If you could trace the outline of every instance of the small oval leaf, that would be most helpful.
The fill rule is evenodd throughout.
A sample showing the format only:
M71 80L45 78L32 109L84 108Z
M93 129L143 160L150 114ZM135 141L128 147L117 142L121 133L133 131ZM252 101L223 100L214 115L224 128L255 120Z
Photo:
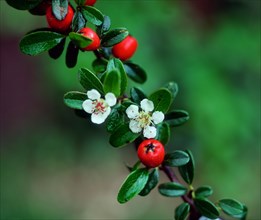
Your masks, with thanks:
M178 92L178 84L177 83L172 81L173 82L168 82L164 87L168 89L171 93L172 95L172 97L174 100Z
M172 127L179 126L183 124L189 120L189 116L188 112L187 112L183 110L175 110L170 112L165 115L165 121Z
M29 10L37 6L42 0L29 0L31 1L25 0L6 0L7 4L16 9L21 10Z
M213 194L213 191L211 187L209 186L202 186L198 188L195 190L195 196L198 198L205 198Z
M143 84L145 81L146 83L147 77L146 72L139 66L136 64L128 62L125 62L124 65L124 67L126 71L128 77L134 81L138 83Z
M104 80L104 91L105 93L112 92L117 98L120 95L121 91L121 77L119 71L116 69L107 73Z
M83 101L87 99L87 94L85 93L74 91L73 91L66 93L64 96L64 102L67 106L71 108L76 109L82 110L83 109L82 106Z
M218 204L222 210L222 211L228 215L233 216L231 217L241 218L245 217L247 213L247 211L244 205L238 201L237 201L233 199L221 199L223 200L219 200Z
M149 194L152 189L154 189L157 185L159 181L159 173L157 168L154 169L150 172L148 180L145 186L141 192L138 194L141 196L145 196Z
M107 33L103 35L101 42L102 46L105 47L110 47L114 45L119 43L126 38L129 34L128 30L125 28L118 28L107 32Z
M175 220L186 220L190 210L190 206L189 204L185 202L186 203L183 203L176 208L175 211Z
M64 49L65 45L66 38L63 38L61 42L54 47L48 51L50 57L54 59L56 59L60 57Z
M132 101L133 101L139 105L140 105L140 103L143 99L147 98L147 97L141 89L135 87L131 88L130 93L130 94Z
M175 167L182 166L188 163L190 159L189 155L185 152L183 151L177 150L171 153L166 154L164 160L164 164L168 166Z
M69 37L74 43L76 45L80 48L82 48L86 47L92 43L94 41L91 39L86 37L79 33L71 32L69 33Z
M149 96L149 100L153 101L154 105L154 111L162 111L163 113L167 112L172 102L172 97L170 91L164 88L162 88L153 93Z
M77 64L77 60L79 51L78 45L77 47L71 40L67 48L66 55L66 66L69 68L73 68Z
M194 198L194 203L197 209L202 215L211 219L215 219L219 217L219 212L217 208L213 203L206 199L196 198L195 200Z
M93 24L98 26L102 24L104 19L104 17L102 13L96 8L91 6L83 6L82 9L82 13L85 19Z
M52 11L57 20L62 20L66 17L68 10L68 0L52 0Z
M162 144L166 145L169 141L170 137L170 128L168 124L164 122L157 125L157 135L155 139L159 140Z
M191 184L193 182L194 174L194 159L192 154L190 150L186 150L186 152L189 156L189 160L190 159L188 163L182 166L179 166L178 168L180 173L182 177L186 183Z
M179 183L174 182L170 182L168 183L164 183L159 185L159 190L160 194L164 195L162 196L173 197L177 197L185 195L187 192L187 188L181 184Z

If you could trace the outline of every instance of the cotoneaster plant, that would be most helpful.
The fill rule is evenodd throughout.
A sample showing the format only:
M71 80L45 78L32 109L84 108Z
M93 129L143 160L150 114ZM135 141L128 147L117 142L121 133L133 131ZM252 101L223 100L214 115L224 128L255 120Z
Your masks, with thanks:
M44 28L29 32L21 39L20 48L24 54L34 56L48 51L50 57L56 59L60 57L65 47L65 40L69 40L66 52L66 66L72 68L76 65L79 52L94 52L95 58L92 63L92 70L81 67L78 71L78 79L84 90L67 92L64 96L64 103L84 118L95 124L101 124L105 123L107 131L110 135L108 142L115 148L133 145L137 150L137 161L132 167L127 166L129 173L120 188L117 197L118 203L125 203L137 196L146 196L157 187L160 194L167 197L182 198L182 203L175 210L173 218L177 220L188 220L225 219L221 211L231 217L239 219L246 219L247 213L247 208L244 204L233 199L222 199L213 203L208 199L213 192L212 187L204 185L197 187L193 186L195 162L190 150L178 150L170 149L170 153L165 151L170 139L171 130L184 124L189 118L188 112L173 108L173 102L178 92L178 85L174 82L168 82L160 88L155 90L152 94L148 94L141 89L134 87L127 89L129 79L137 83L142 84L146 82L147 78L146 72L140 66L128 59L133 57L138 45L137 41L126 28L117 28L111 29L111 23L109 17L93 6L96 1L87 0L75 0L76 6L71 6L67 0L61 0L45 1L41 0L29 1L23 0L19 1L7 0L7 3L17 9L32 11L47 5L44 3L50 4L46 12L48 22L51 28ZM167 175L169 181L159 184L160 175ZM89 24L94 25L96 30L90 29ZM155 208L165 205L155 203ZM182 181L176 176L177 171ZM45 9L43 7L41 13L45 13Z

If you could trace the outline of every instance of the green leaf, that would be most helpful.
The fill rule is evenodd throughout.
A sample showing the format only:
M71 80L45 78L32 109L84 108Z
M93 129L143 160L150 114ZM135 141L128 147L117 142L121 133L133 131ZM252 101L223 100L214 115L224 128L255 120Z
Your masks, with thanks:
M219 217L219 212L217 208L213 203L206 199L199 198L195 198L197 199L194 199L194 203L198 211L204 216L211 219L215 219Z
M146 168L140 168L130 173L124 182L119 191L117 199L119 203L125 203L140 193L146 184L149 176L148 171Z
M173 197L177 197L185 195L187 192L187 188L181 184L180 183L172 182L167 182L169 183L164 183L159 185L159 190L160 194L164 195L162 196Z
M97 73L101 73L105 71L106 71L106 67L108 62L104 59L95 59L92 63L93 70Z
M68 10L68 0L52 0L52 11L54 15L58 20L62 20L66 17Z
M34 56L46 51L47 51L59 44L65 37L64 35L55 32L47 31L39 31L31 33L30 33L24 36L20 42L20 50L25 54Z
M172 81L173 82L169 82L165 85L163 86L166 88L170 91L172 95L172 99L174 100L178 92L178 84L177 83Z
M101 82L97 76L89 70L84 68L80 68L82 69L79 69L79 80L81 84L87 91L92 89L96 89L98 91L102 94L104 93L103 88L103 86Z
M74 43L76 45L80 48L84 48L91 44L93 41L92 39L88 38L87 37L82 35L83 34L72 32L70 32L69 35L69 37Z
M80 11L76 10L76 11L73 18L72 24L72 28L74 32L78 32L80 30L85 27L86 21L83 16L83 15Z
M140 103L143 99L147 98L147 97L142 90L135 87L133 87L132 89L131 87L130 93L131 99L136 103L139 105L140 105Z
M105 93L112 92L117 98L120 94L121 90L120 85L121 87L121 79L119 71L115 70L111 70L113 71L108 72L105 77L104 82L104 89Z
M106 16L105 14L104 19L104 20L102 24L101 29L102 33L103 33L109 30L110 29L111 23L109 16Z
M115 129L117 129L120 125L124 124L124 116L120 110L120 109L119 105L118 107L114 107L107 120L107 126L106 124L107 130L107 131L111 133L115 131Z
M175 220L186 220L190 211L190 205L188 203L184 202L175 209Z
M129 128L129 123L125 123L117 128L112 134L109 141L112 146L117 148L120 147L121 147L129 143L134 141L140 134L138 133L133 133Z
M190 159L188 163L182 166L179 166L178 168L181 175L185 182L189 184L192 184L194 176L194 159L192 154L190 150L186 150L186 151L188 154Z
M197 198L201 198L199 197L203 198L207 197L213 194L213 191L211 187L209 186L202 186L198 188L195 190L195 195Z
M167 112L172 102L172 99L170 91L164 88L158 90L157 91L150 95L149 100L153 101L154 105L154 111L162 111L163 113Z
M146 72L139 66L136 64L128 62L125 62L124 65L124 67L128 77L134 81L138 83L139 83L143 84L142 83L146 82L147 78Z
M48 52L50 57L54 59L56 59L60 57L63 51L65 46L66 38L63 38L61 42L54 47L49 50Z
M165 145L169 142L170 136L170 128L168 124L164 122L157 125L157 134L156 139L160 141L163 145Z
M66 66L69 68L73 68L77 64L77 60L79 51L79 49L71 40L70 43L68 45L66 53Z
M171 112L170 112L165 115L165 121L172 127L179 126L183 124L187 121L189 120L189 116L188 112L187 112L183 110L175 110Z
M75 91L73 91L66 93L64 96L64 102L67 106L71 108L76 109L82 110L83 109L82 106L83 101L87 99L87 97L86 93L79 92Z
M224 213L225 213L230 216L237 218L244 218L246 216L247 212L247 210L245 206L241 203L240 202L233 199L221 199L223 200L219 200L218 204Z
M104 19L104 17L102 13L96 8L91 6L83 6L82 9L82 13L85 19L93 24L98 26L102 24Z
M185 152L183 151L177 150L171 153L166 154L164 160L164 164L168 166L175 167L182 166L188 163L190 159L189 155Z
M29 0L31 1L27 0L6 0L7 4L16 9L21 10L29 10L35 7L41 2L43 1L41 0Z
M101 42L102 46L105 47L110 47L114 45L119 43L126 38L129 34L128 30L125 28L118 28L107 32L107 33L103 35Z
M80 6L83 6L85 4L86 0L75 0L76 4Z
M141 192L138 194L141 196L145 196L149 194L151 190L155 188L159 181L159 173L157 168L154 169L150 172L148 180L145 186Z

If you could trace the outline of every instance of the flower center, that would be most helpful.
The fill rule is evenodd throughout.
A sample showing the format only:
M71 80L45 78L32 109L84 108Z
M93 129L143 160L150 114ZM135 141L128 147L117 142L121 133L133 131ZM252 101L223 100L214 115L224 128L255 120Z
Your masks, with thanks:
M106 110L108 106L106 102L104 101L106 100L101 99L99 100L94 101L94 105L95 105L94 109L94 113L98 114L99 113L104 113Z
M141 111L139 114L138 118L137 119L139 122L141 127L143 128L150 125L151 123L151 117L149 113L147 112Z

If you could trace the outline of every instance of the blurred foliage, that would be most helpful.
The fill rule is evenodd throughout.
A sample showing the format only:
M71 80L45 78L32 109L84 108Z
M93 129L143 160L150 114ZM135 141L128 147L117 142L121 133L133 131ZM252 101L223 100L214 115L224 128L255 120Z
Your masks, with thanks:
M226 197L233 197L245 203L249 208L249 219L260 219L260 128L260 34L260 1L235 0L209 1L204 0L186 1L170 1L98 0L96 6L103 12L111 17L113 28L125 27L139 40L139 48L133 59L148 72L148 81L142 87L149 94L168 81L175 80L179 86L179 93L176 99L176 108L186 109L190 113L191 119L185 126L176 129L168 149L180 149L189 148L195 155L196 166L195 185L206 184L213 186L214 191L213 200ZM122 162L132 163L137 159L133 149L123 149L116 151L108 145L108 135L99 128L73 115L71 110L66 108L62 102L62 95L68 90L82 90L77 80L77 70L81 67L91 68L91 63L94 57L93 53L81 53L77 66L73 70L64 66L65 54L59 60L53 60L45 54L27 61L32 63L33 69L27 67L36 77L31 80L25 71L18 74L25 74L23 83L35 84L27 100L34 94L43 104L39 106L37 101L32 100L35 114L30 115L21 120L24 116L18 110L16 119L9 119L7 124L1 123L1 219L28 219L115 218L160 219L171 218L174 204L169 204L168 199L164 198L153 192L146 200L139 198L123 206L117 204L116 197L119 184L127 173ZM48 26L44 18L32 15L25 11L17 11L1 0L0 5L1 14L1 65L13 65L25 57L17 51L19 40L27 32L35 28ZM12 106L6 95L15 99L18 88L14 90L1 90L1 105L6 104L2 115L3 119ZM4 79L15 76L6 68L1 67L1 87ZM2 49L7 39L12 39L14 46L7 51ZM12 57L14 64L2 62L5 55ZM137 207L144 208L137 211ZM29 107L23 107L29 111Z

